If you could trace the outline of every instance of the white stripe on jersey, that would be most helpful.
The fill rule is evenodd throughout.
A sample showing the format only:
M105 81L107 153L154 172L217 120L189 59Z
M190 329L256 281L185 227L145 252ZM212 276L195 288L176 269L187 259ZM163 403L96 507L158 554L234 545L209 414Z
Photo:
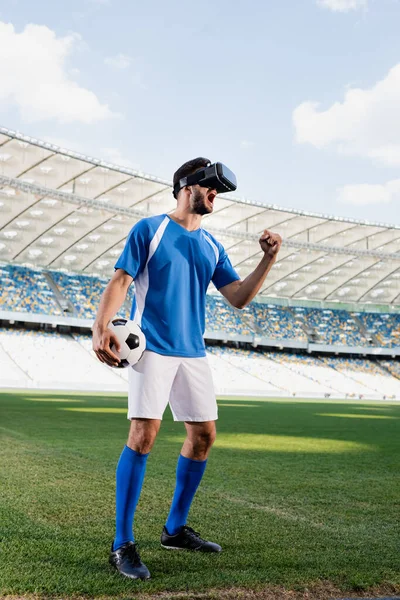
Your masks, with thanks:
M217 247L214 243L203 230L203 235L204 237L211 246L212 247L215 254L216 260L216 265L218 264L219 258L219 251Z
M149 252L145 267L142 273L137 278L135 281L136 309L134 317L134 321L140 326L145 305L145 301L149 286L148 264L160 243L166 228L169 222L169 218L166 216L159 226L149 245Z

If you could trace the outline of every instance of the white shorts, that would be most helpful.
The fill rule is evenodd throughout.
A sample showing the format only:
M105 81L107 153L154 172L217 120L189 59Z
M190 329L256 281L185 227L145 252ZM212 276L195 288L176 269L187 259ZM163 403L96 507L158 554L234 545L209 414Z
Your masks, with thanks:
M196 422L213 421L218 418L217 405L211 371L206 357L192 358L166 356L146 350L138 363L129 369L128 414L128 419L138 418L161 419L169 401L174 421L189 421Z

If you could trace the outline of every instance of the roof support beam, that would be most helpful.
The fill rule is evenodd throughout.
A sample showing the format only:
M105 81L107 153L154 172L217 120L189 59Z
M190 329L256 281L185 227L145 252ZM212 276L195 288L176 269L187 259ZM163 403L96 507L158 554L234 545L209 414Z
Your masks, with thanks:
M121 214L138 218L146 217L151 215L143 211L136 210L133 208L126 208L97 200L84 197L74 194L52 189L39 185L0 175L0 186L8 187L44 197L49 197L78 206L86 206L114 214ZM283 239L284 246L302 250L314 250L332 254L337 254L353 256L367 256L374 257L384 260L396 260L400 261L400 253L387 253L375 250L358 250L345 247L340 248L323 244L310 243L294 241L289 239ZM226 229L212 228L207 229L212 233L223 235L228 235L233 238L245 240L253 240L258 242L260 235L241 232L227 231Z
M10 138L26 142L31 145L62 155L77 159L93 165L102 167L122 173L150 181L163 184L172 188L171 182L136 170L125 167L121 167L112 163L73 151L62 148L54 144L47 142L38 139L4 127L0 127L0 133ZM387 228L400 229L400 225L395 225L377 222L372 222L346 217L342 217L291 208L285 208L275 204L250 201L242 197L238 197L231 194L220 196L234 203L249 205L286 213L290 213L296 216L302 216L319 218L324 220Z

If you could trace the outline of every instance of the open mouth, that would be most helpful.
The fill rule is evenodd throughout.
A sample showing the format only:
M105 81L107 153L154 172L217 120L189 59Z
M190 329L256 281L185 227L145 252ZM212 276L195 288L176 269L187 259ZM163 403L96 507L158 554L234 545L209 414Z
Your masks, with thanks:
M214 200L216 196L215 194L209 194L207 197L208 200L213 206Z

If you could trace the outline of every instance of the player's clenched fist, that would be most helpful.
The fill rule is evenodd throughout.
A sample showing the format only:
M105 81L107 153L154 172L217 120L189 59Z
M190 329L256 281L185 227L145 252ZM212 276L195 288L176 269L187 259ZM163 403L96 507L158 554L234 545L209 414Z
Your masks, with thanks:
M276 233L272 233L272 232L268 230L264 230L264 231L260 238L259 242L261 247L265 254L271 257L275 257L279 251L282 243L282 239L280 235Z

